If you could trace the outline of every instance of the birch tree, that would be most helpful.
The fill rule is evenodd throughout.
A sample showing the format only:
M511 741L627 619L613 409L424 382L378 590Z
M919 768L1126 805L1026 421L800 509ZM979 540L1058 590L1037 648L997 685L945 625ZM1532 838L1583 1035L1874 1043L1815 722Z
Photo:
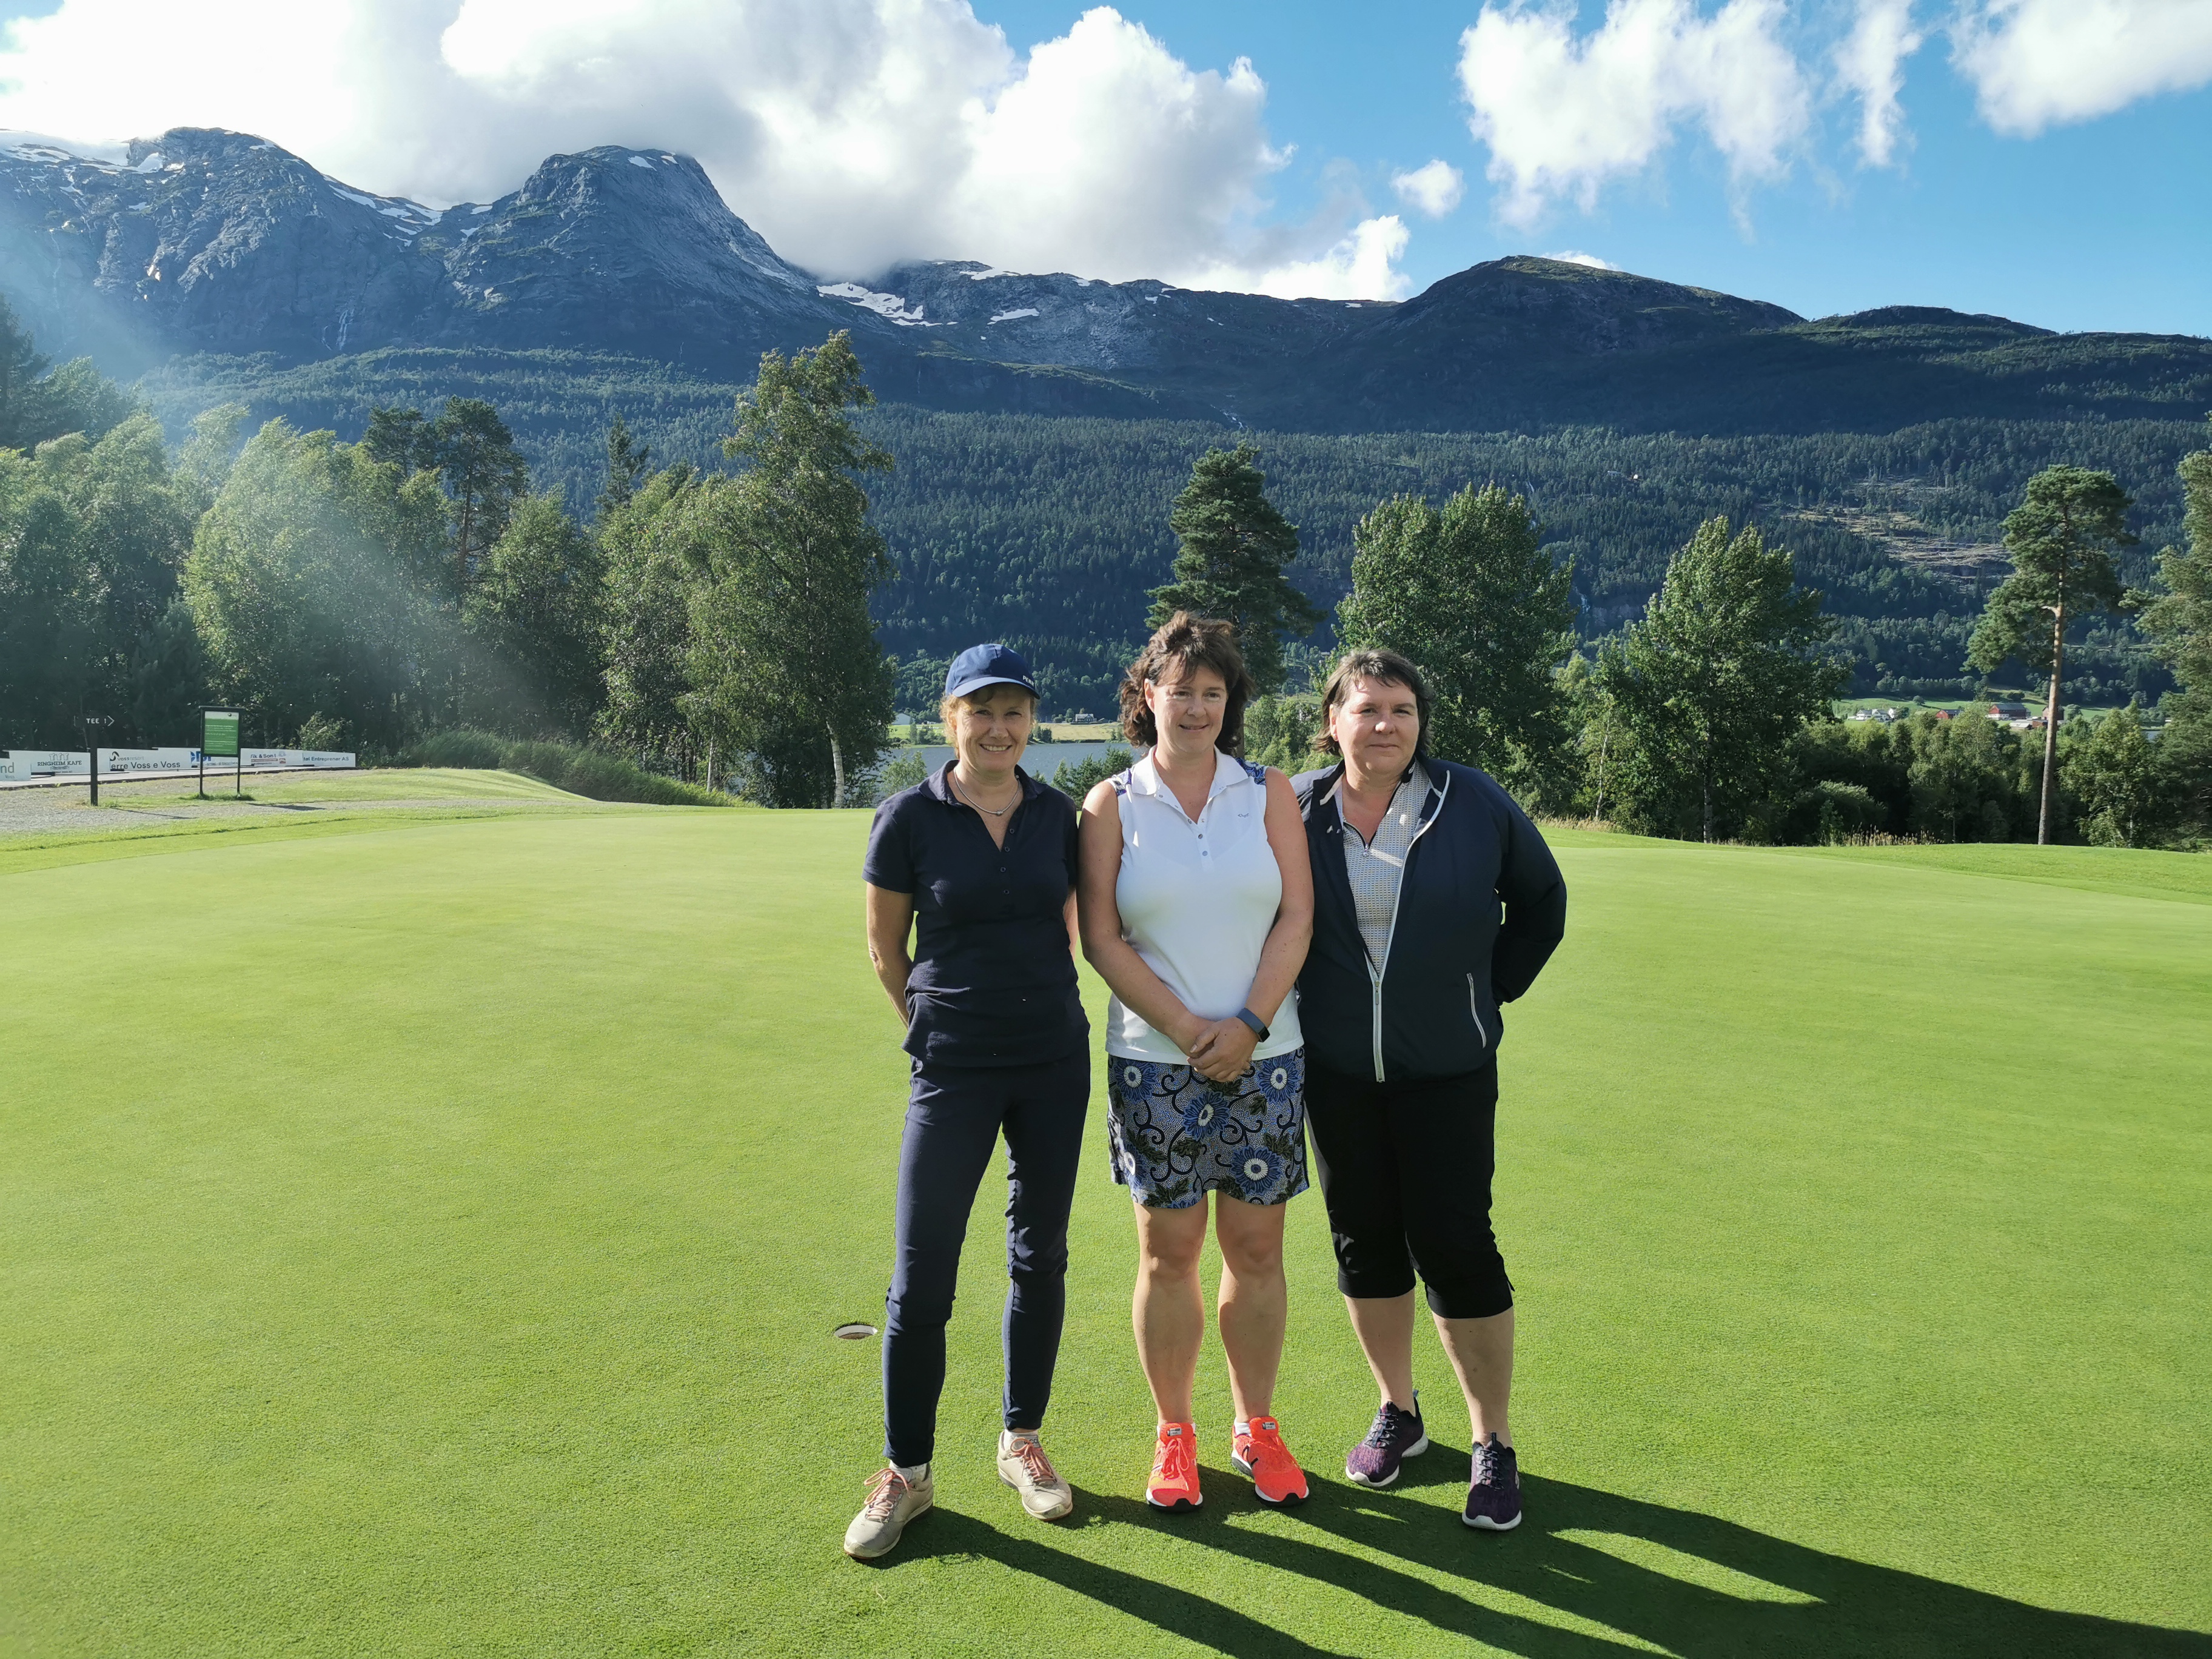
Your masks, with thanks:
M891 456L861 436L847 412L874 403L847 331L838 331L820 348L763 355L757 383L740 397L725 453L743 469L733 477L711 482L695 507L693 553L702 577L693 588L690 671L696 724L729 751L775 757L774 791L780 803L844 804L848 775L876 762L892 711L894 670L881 652L868 611L869 594L894 572L883 536L870 521L862 476L890 469ZM806 755L826 755L828 776L802 790Z

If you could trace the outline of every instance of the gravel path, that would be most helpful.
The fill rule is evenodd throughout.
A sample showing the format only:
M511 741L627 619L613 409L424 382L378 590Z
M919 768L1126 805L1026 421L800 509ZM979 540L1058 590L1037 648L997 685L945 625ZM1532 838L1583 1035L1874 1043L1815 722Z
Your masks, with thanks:
M386 811L487 807L527 810L532 804L499 797L390 799L270 803L225 799L210 793L208 801L175 801L176 784L173 778L155 782L102 785L102 804L97 810L88 806L81 791L57 799L58 791L15 791L0 793L0 838L40 835L129 832L165 823L212 818L293 819L328 812L351 814Z

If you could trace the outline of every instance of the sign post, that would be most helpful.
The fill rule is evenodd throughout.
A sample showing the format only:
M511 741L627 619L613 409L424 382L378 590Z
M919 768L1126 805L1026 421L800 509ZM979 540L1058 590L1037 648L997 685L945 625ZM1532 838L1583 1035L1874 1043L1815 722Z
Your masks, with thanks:
M96 807L99 804L100 751L97 741L97 728L113 725L113 717L82 716L88 747L89 791L89 805Z
M200 793L204 797L204 767L207 757L230 757L234 759L234 793L242 793L242 747L240 742L241 714L235 709L204 708L200 769Z

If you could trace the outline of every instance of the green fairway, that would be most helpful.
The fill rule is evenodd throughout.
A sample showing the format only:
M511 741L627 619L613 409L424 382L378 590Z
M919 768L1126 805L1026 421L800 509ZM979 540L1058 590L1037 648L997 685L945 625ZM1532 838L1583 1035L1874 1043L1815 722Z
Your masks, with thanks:
M1382 1494L1340 1478L1374 1395L1340 1308L1318 1192L1291 1209L1292 1327L1277 1409L1316 1482L1304 1508L1266 1512L1228 1468L1226 1382L1210 1344L1198 1407L1206 1508L1171 1520L1140 1503L1152 1418L1127 1328L1133 1231L1095 1109L1074 1224L1068 1329L1048 1442L1079 1495L1071 1522L1029 1522L994 1474L1002 1188L977 1201L940 1430L937 1509L878 1566L846 1561L837 1544L878 1455L878 1343L833 1340L834 1324L881 1318L906 1065L862 947L858 870L867 814L582 808L443 820L351 817L340 835L267 827L0 854L0 1000L11 1012L0 1104L0 1652L42 1655L1084 1653L1950 1656L2212 1655L2212 1472L2203 1382L2212 1363L2212 860L2035 848L1751 850L1561 833L1570 935L1538 988L1507 1015L1497 1223L1522 1306L1516 1421L1528 1520L1502 1537L1461 1527L1468 1431L1433 1340L1416 1351L1437 1446Z

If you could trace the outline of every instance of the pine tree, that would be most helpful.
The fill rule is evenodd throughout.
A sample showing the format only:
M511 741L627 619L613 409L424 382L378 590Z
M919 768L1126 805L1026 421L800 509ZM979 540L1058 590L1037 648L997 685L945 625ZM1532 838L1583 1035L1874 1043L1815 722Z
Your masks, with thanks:
M1178 610L1234 623L1248 669L1262 695L1279 690L1283 680L1282 638L1304 636L1322 620L1323 613L1288 580L1284 570L1298 552L1297 530L1267 501L1256 447L1247 441L1232 452L1213 447L1200 457L1170 513L1170 526L1181 544L1170 583L1152 591L1147 627L1158 628Z
M360 446L375 462L398 465L404 478L419 471L436 469L435 447L430 423L418 409L374 406Z
M36 351L33 338L4 298L0 298L0 448L28 448L48 435L46 404L40 383L48 361Z
M453 562L458 586L464 593L475 579L483 559L506 529L514 504L528 493L528 470L509 430L491 404L479 399L449 398L439 419L429 428L428 453L448 496L453 532Z
M2124 515L2133 503L2110 474L2069 466L2052 466L2031 479L2023 501L2005 520L2004 539L2014 571L1992 592L1968 645L1967 662L1985 675L1992 673L2008 658L2015 657L2048 679L2044 761L2039 818L2038 844L2050 843L2059 763L2057 743L2068 627L2075 622L2119 609L2124 595L2116 559L2117 550L2137 540L2124 528Z
M1396 650L1422 668L1434 700L1426 745L1442 757L1481 767L1526 793L1538 791L1560 771L1568 735L1554 670L1573 648L1576 611L1570 567L1555 565L1543 549L1526 499L1493 485L1463 489L1438 510L1419 497L1399 496L1380 505L1355 527L1352 592L1339 608L1339 633L1346 647L1372 646Z
M606 437L607 478L597 501L598 514L602 520L628 504L635 494L640 479L648 471L651 454L649 447L635 441L621 415L616 414Z
M2160 763L2199 829L2212 829L2212 450L2186 456L2179 468L2185 486L2186 546L2164 548L2158 561L2161 592L2144 607L2141 621L2160 655L2170 665L2181 688L2162 704L2166 723L2159 748Z

